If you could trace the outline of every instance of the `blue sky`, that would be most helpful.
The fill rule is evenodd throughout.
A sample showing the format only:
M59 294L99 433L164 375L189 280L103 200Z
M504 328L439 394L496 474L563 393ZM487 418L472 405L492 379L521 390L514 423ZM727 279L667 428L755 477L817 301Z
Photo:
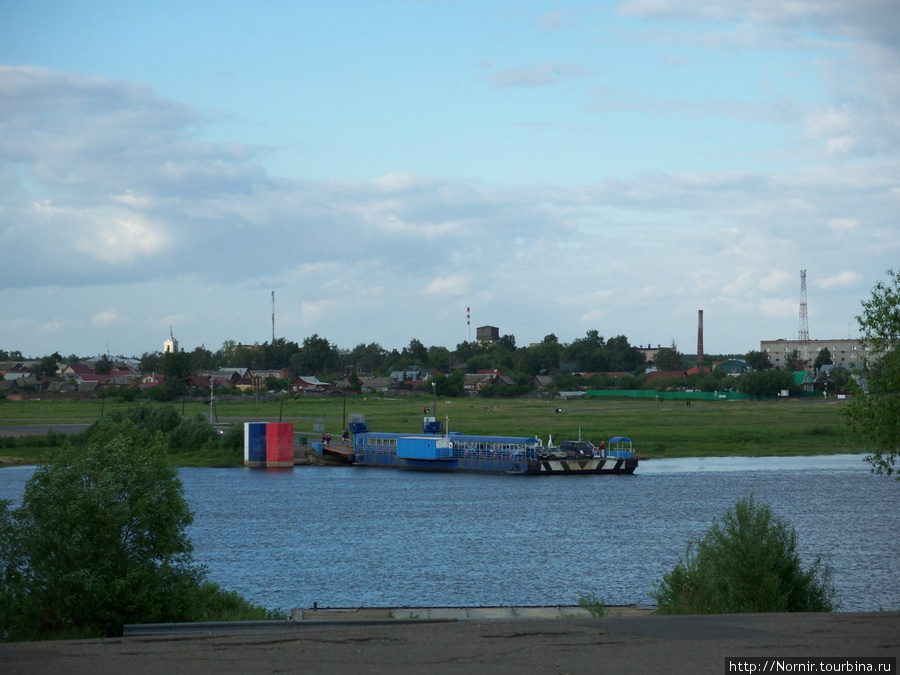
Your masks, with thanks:
M625 334L633 344L672 344L688 354L696 350L697 310L704 310L705 352L739 353L758 348L760 339L795 338L799 327L800 270L807 270L810 336L822 340L856 335L855 317L877 281L900 262L900 121L900 5L893 0L740 1L628 0L621 2L473 2L199 3L37 2L0 4L0 281L0 348L37 356L49 353L136 355L160 349L171 325L184 348L271 340L271 291L276 293L276 334L298 342L315 333L346 349L369 342L400 349L412 339L452 348L467 338L466 307L474 326L495 325L523 346L553 333L566 343L596 328L605 338Z

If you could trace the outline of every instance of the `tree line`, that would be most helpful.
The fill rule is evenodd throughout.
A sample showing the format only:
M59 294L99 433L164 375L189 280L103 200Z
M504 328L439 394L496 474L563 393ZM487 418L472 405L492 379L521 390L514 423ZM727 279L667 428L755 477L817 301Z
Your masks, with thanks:
M648 363L642 350L634 346L622 335L607 340L595 330L589 330L584 337L564 344L552 333L539 343L517 348L514 335L505 335L495 342L462 342L452 351L442 346L426 346L416 338L401 350L388 350L375 342L344 350L316 333L299 343L283 338L250 347L227 340L215 353L201 346L189 352L144 353L138 362L141 373L161 373L166 385L151 393L166 401L185 393L190 376L198 371L238 368L257 370L288 370L292 376L313 375L331 383L346 377L354 388L359 386L359 376L388 376L392 371L415 369L434 372L435 392L443 396L459 396L463 391L463 373L498 370L508 377L511 383L487 385L480 390L483 397L515 397L533 392L533 376L544 375L552 377L551 391L657 388L662 391L673 388L690 388L708 392L733 388L753 396L771 397L787 389L792 396L800 392L789 371L801 368L797 351L787 357L785 371L773 371L766 354L755 350L741 356L754 371L735 379L711 367L714 362L728 358L723 355L705 355L702 367L689 376L684 373L697 365L696 357L682 354L675 344L658 349L652 363ZM53 376L62 357L57 353L41 358L31 369L35 377ZM846 388L850 372L837 370L824 375L821 386L832 391ZM656 371L671 373L673 377L645 385L646 371L651 364ZM106 354L94 362L95 373L110 373L115 364ZM827 348L817 355L815 369L833 362ZM265 382L266 389L285 389L287 381L272 377Z

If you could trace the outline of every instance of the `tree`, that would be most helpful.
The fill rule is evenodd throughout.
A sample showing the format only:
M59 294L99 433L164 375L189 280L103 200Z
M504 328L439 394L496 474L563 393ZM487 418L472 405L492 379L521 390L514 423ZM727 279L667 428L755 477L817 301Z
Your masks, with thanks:
M183 621L192 614L185 593L200 586L203 570L192 565L192 546L184 530L193 520L176 472L165 463L165 437L145 434L131 422L118 424L110 420L101 422L87 446L67 446L51 455L50 462L39 467L26 485L22 506L11 513L5 503L0 522L4 543L0 549L0 634L12 639L52 635L120 635L125 622Z
M792 372L801 370L800 357L799 349L793 349L785 358L785 370Z
M654 360L654 364L659 371L670 371L683 370L683 356L678 352L676 344L673 342L671 347L659 349Z
M422 342L417 339L413 338L407 347L405 347L401 353L402 357L406 359L410 363L415 363L422 366L426 365L428 357L428 351Z
M304 339L302 346L291 358L291 364L295 372L301 375L320 374L325 374L329 372L329 368L338 368L340 360L340 355L336 347L326 339L320 337L317 333Z
M96 360L93 367L94 373L98 374L107 375L112 371L114 364L107 354L104 354Z
M765 353L760 351L750 351L745 355L744 359L754 370L759 371L770 369L772 365Z
M574 340L571 344L566 347L561 358L566 362L570 371L595 372L608 370L604 349L606 344L604 339L597 330L591 329L586 332L585 337Z
M613 372L633 372L644 365L646 360L644 354L638 349L630 345L624 334L607 340L604 350L607 356L608 369Z
M829 365L833 364L831 354L827 347L820 349L817 355L813 365L815 371L817 371L824 365Z
M819 371L816 382L821 385L823 390L830 392L845 392L852 388L852 378L849 369L840 365L838 365L826 370Z
M529 373L533 375L542 373L549 374L555 374L559 369L559 363L564 347L560 344L556 335L552 333L544 337L541 343L530 348L528 352L533 353L535 359L532 365L533 371Z
M218 370L218 364L216 357L212 352L201 345L196 347L190 354L190 360L191 366L194 371L201 370Z
M41 358L32 368L31 372L36 378L52 377L56 376L58 368L58 364L61 359L60 355L55 352L54 354Z
M854 395L845 410L846 419L851 430L873 453L865 458L875 473L893 474L900 449L900 270L889 269L887 282L879 281L873 290L871 298L862 302L863 311L857 318L863 344L871 350L871 356L863 359L856 374L857 383L854 387Z
M783 391L787 390L791 396L801 392L791 372L784 370L771 369L764 371L749 371L744 373L737 378L736 388L741 392L753 396L759 396L771 397L778 396Z
M438 346L432 346L428 348L427 357L428 365L429 367L443 371L448 369L450 365L450 352L446 347Z
M158 371L161 371L161 356L159 352L144 352L139 361L139 368L142 373L150 373Z
M291 363L292 358L299 352L300 348L296 342L286 340L285 338L277 338L271 343L264 343L261 348L262 354L262 368L271 369L287 368Z
M507 334L500 337L497 343L496 347L502 349L512 352L516 351L516 343L515 336L511 334Z
M435 386L435 394L443 397L455 397L461 395L464 390L464 373L460 370L455 370L448 375L441 374L435 375L432 381Z
M282 612L264 610L208 580L204 568L195 565L186 529L193 519L176 472L166 464L166 435L144 430L129 420L117 422L111 415L93 424L82 446L67 445L51 453L26 484L22 507L10 511L8 502L0 500L0 640L28 640L38 638L96 637L120 635L125 622L152 622L246 620L286 618Z
M348 355L349 362L349 366L359 372L372 374L384 368L387 352L378 342L373 342L367 345L363 343L358 344Z
M785 521L774 516L768 504L757 505L752 495L741 499L726 513L721 522L714 521L701 540L689 542L685 558L659 581L652 595L657 601L660 614L696 614L782 612L828 612L836 609L836 592L832 582L832 569L818 557L808 569L803 569L797 547L797 532Z
M160 359L160 368L165 378L165 398L171 399L182 395L186 391L187 385L187 381L192 373L190 358L190 354L182 351L176 352L167 352L163 354Z

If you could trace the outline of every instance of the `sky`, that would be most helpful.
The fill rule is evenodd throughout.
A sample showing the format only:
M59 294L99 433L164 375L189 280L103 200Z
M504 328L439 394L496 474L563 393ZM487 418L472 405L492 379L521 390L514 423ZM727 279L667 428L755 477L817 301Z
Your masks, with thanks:
M682 353L696 354L699 309L704 313L704 353L737 354L760 349L760 341L799 336L802 270L806 271L808 333L813 340L857 337L861 303L900 261L900 7L896 0L636 0L588 2L408 0L312 2L9 2L0 3L0 349L35 357L51 354L134 356L161 350L171 330L183 349L268 342L275 336L298 342L317 334L344 350L371 343L400 350L412 340L453 349L487 324L525 346L553 334L565 344L596 330L606 338L625 335L633 345L676 346Z

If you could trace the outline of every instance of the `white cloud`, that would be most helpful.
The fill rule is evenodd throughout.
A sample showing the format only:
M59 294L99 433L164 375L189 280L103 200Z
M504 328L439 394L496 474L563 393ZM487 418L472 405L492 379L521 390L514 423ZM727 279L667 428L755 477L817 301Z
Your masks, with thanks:
M834 218L827 221L826 224L831 230L838 233L847 232L851 232L855 230L859 227L859 223L857 220L850 218Z
M451 275L445 277L437 278L429 282L425 288L425 293L429 295L448 296L458 296L463 295L469 292L470 284L468 279L463 275Z
M122 322L123 320L114 308L108 308L92 315L90 319L91 325L97 327L105 327L114 325Z
M900 4L893 0L798 0L790 3L777 0L735 0L727 3L714 0L627 0L616 7L619 14L645 19L648 23L646 34L651 41L722 50L814 50L822 55L810 61L818 69L831 100L812 103L792 100L791 91L781 92L770 102L740 106L709 103L702 105L673 102L655 102L644 110L675 109L679 106L721 114L746 115L794 125L800 130L797 143L807 142L807 151L820 153L827 159L850 157L895 156L900 145L900 124L895 113L900 101L900 74Z
M171 244L172 238L162 228L149 222L139 215L125 212L110 215L94 225L92 232L85 233L85 236L75 243L75 250L112 265L127 265L141 258L147 258L166 251Z
M758 285L760 290L768 292L774 291L784 287L790 281L794 280L796 277L783 270L773 270L759 281Z
M500 88L524 86L544 86L553 85L577 77L581 77L592 74L591 70L580 66L568 64L561 64L554 61L550 61L528 66L513 68L490 74L486 79L496 88Z
M818 288L829 289L841 287L851 287L857 284L862 278L860 274L854 271L843 271L837 274L827 277L817 283Z
M762 315L783 318L794 316L798 317L799 323L799 300L795 299L764 298L758 304L759 310Z
M38 333L46 335L61 335L68 331L73 331L81 327L81 322L73 319L68 319L55 318L41 323L37 325L36 329Z

